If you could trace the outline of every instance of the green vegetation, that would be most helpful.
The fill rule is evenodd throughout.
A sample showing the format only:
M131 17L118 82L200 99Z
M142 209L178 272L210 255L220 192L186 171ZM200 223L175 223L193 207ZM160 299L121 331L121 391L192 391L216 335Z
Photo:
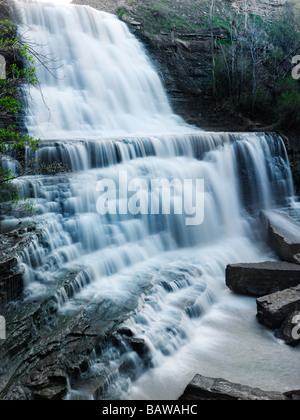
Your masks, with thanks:
M121 9L118 13L119 18L123 18L121 17L125 15L130 16L130 15L126 10L122 9Z
M279 115L282 115L282 126L287 128L292 127L300 127L300 83L293 78L289 77L284 79L280 82L281 92L278 99L277 110Z
M23 108L22 100L22 96L20 88L26 83L30 85L36 86L38 82L35 75L34 58L30 52L28 46L23 44L17 37L16 30L16 26L9 20L0 21L0 54L2 59L6 64L6 76L0 80L0 219L3 214L12 215L16 217L31 216L37 211L23 195L20 188L15 181L19 177L27 173L21 168L19 162L17 166L13 163L24 161L25 148L36 149L39 141L21 132L17 125L20 119L20 114Z
M204 16L202 19L195 15L195 7L200 4L202 9L202 2L184 2L178 3L171 0L162 0L158 1L146 0L142 2L134 0L127 0L124 5L119 7L118 14L120 18L125 14L142 22L142 32L154 35L158 35L162 32L170 32L174 31L181 32L194 32L209 26Z
M242 109L254 117L262 112L272 114L274 118L280 119L280 125L296 127L299 122L300 87L298 82L291 78L291 60L296 51L300 51L300 35L298 31L300 20L295 13L292 5L288 3L283 14L276 18L263 18L254 14L239 14L230 8L224 8L221 16L214 16L214 26L226 30L229 37L225 40L217 40L219 53L215 71L217 100L228 98L234 103L237 108Z

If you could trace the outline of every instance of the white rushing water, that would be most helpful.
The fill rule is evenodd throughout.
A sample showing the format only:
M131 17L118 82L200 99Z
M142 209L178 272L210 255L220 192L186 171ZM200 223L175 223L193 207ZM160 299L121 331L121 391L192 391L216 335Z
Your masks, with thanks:
M108 396L115 398L174 399L179 397L189 380L197 373L219 377L272 390L286 390L299 387L299 359L296 351L285 346L255 321L255 300L233 296L225 287L224 276L226 265L230 263L263 261L277 258L265 244L259 230L257 217L261 209L288 207L293 199L293 183L283 141L277 135L209 133L194 130L173 114L161 82L140 44L123 24L114 16L85 7L56 5L18 1L17 5L26 25L34 26L34 37L43 47L43 53L57 56L61 65L55 72L56 79L40 66L38 73L47 109L38 93L34 95L35 105L27 110L27 126L30 133L44 139L37 152L28 152L26 157L47 164L62 162L73 173L54 176L27 177L21 181L26 195L32 197L40 211L39 220L44 232L19 259L26 269L27 299L38 298L52 285L62 269L79 272L67 294L65 289L57 291L56 295L62 314L76 313L84 308L87 312L95 310L104 300L108 302L108 312L131 308L135 309L126 323L136 336L144 339L150 353L152 369L129 376L120 372L113 348L106 355L106 363L112 370L112 380L108 385ZM146 187L152 179L205 180L204 222L198 226L186 226L186 214L174 214L173 207L183 195L176 190L169 214L99 214L96 209L100 193L97 189L98 181L105 179L114 180L119 194L111 200L120 208L123 192L119 175L126 173L129 181L143 180L141 198L150 194ZM96 356L91 361L90 374L101 377L104 361ZM91 397L92 392L81 385L70 394L70 398L79 394ZM137 355L128 351L137 372L141 363Z
M43 66L37 66L37 76L42 86L43 102L38 91L31 91L33 97L28 114L27 127L32 134L41 138L69 139L124 135L158 133L170 133L170 129L176 132L186 131L183 121L173 113L159 78L144 51L143 47L131 33L125 24L119 21L116 16L103 12L99 12L89 7L68 6L43 3L18 2L18 9L24 24L23 33L28 26L35 28L30 34L38 52L50 60L48 65L51 69L51 73L47 72Z

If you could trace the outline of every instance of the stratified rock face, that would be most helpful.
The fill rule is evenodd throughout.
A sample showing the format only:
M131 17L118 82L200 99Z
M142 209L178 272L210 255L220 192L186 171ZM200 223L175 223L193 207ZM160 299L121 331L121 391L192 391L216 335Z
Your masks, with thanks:
M284 321L289 315L295 311L300 311L300 284L299 286L281 291L267 296L262 297L257 299L257 317L260 323L272 329L280 328Z
M86 389L86 398L101 396L105 387L105 383L117 368L126 376L130 377L132 369L132 352L136 352L140 371L149 367L151 356L143 338L135 337L133 332L123 324L128 314L135 310L138 304L138 299L125 300L123 305L113 305L107 297L95 304L92 300L85 308L74 313L66 314L60 314L57 298L63 291L68 295L76 281L78 273L62 270L45 295L38 300L18 302L18 311L13 303L4 307L1 313L6 319L7 333L6 340L0 340L0 400L60 400L66 398L70 386L76 391L78 386L81 392ZM103 359L103 369L97 373L96 379L92 369L89 373L90 364L95 356ZM112 364L106 363L106 355L113 345L122 356ZM145 291L143 285L141 290Z
M286 396L280 393L263 391L257 388L253 388L246 386L229 382L223 379L217 379L205 377L200 375L196 375L186 388L183 395L178 399L183 400L287 400Z
M28 229L24 228L16 229L11 232L3 234L0 234L0 308L8 303L17 299L22 295L24 286L23 278L24 270L18 265L18 258L21 252L29 246L35 237L39 234L34 227Z
M233 8L242 13L248 12L249 13L254 13L261 16L269 16L280 11L280 9L290 0L274 0L268 1L246 0L227 0L226 3L229 3ZM132 10L138 17L140 14L140 8L144 1L145 0L137 0L129 5L129 2L122 2L119 0L73 0L72 3L82 5L88 5L97 9L100 10L112 13L116 13L118 10L123 8ZM170 3L169 8L174 7L174 4L180 7L181 3L196 3L191 0L177 1L176 4L173 0L167 3ZM158 6L154 1L148 1L149 7ZM167 9L168 4L165 5Z
M281 259L290 262L300 264L300 224L298 223L286 214L277 212L264 212L261 213L261 219L267 230L269 242L272 247L277 253Z
M226 283L229 288L236 293L244 295L248 295L258 297L264 296L278 291L297 286L300 282L300 265L283 262L265 262L263 263L255 263L243 264L229 265L226 270Z
M267 1L247 0L245 3L245 0L229 0L232 6L237 10L242 13L246 11L256 14L260 16L269 16L275 13L280 11L280 9L290 0L273 0Z
M108 316L110 304L105 299L97 304L97 313L92 313L88 308L73 316L60 316L57 312L57 305L53 296L40 302L31 302L21 307L19 311L15 311L13 307L8 307L4 314L7 321L8 332L6 341L0 341L0 399L4 400L60 400L65 398L68 392L68 385L76 384L82 374L88 371L92 352L99 354L112 344L110 340L114 340L116 346L121 346L124 340L120 335L114 332L114 327L118 327L114 319L123 319L119 312L125 313L122 309L116 308L117 312L111 310L112 318ZM137 338L130 338L132 342L132 349L141 351L143 342ZM99 379L95 388L95 393L111 372L107 369L103 374L103 379ZM50 322L49 313L55 313L56 317ZM142 367L144 358L144 353L140 359ZM124 327L119 329L124 332Z

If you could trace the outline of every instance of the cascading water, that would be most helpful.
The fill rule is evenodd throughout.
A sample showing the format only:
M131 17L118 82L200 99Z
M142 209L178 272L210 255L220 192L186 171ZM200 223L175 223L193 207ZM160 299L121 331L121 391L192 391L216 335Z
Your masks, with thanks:
M21 180L26 195L31 197L41 212L37 217L44 234L19 258L25 269L27 300L37 299L53 286L61 270L78 273L70 287L55 291L61 314L72 314L95 311L99 303L105 299L109 302L108 311L132 309L125 323L137 337L143 338L150 355L152 368L133 382L116 367L119 354L111 348L105 354L105 364L111 366L112 381L107 381L106 395L112 398L174 399L180 395L189 380L198 372L268 389L286 389L297 388L299 364L295 351L285 347L254 322L254 300L232 296L224 286L224 270L228 263L265 261L276 258L264 244L257 228L256 218L260 210L288 206L293 197L293 184L285 149L281 139L277 135L206 133L189 127L173 113L159 78L140 44L123 24L114 16L81 6L62 6L17 1L16 6L25 24L34 28L36 41L43 46L43 55L55 55L61 65L54 72L56 79L42 67L38 69L44 100L36 93L34 108L27 109L27 126L30 133L43 139L38 151L27 151L27 160L34 158L40 163L60 162L71 170L71 174L32 176ZM104 179L113 180L116 186L117 209L122 203L120 174L126 174L128 182L138 179L148 186L152 179L205 181L204 222L198 226L186 226L186 214L174 214L175 202L183 196L177 190L171 203L170 214L133 213L100 215L97 211L98 182ZM70 392L69 398L92 395L93 391L83 384L89 380L83 376L82 382ZM101 377L103 359L95 355L91 360L89 375ZM134 371L138 371L137 354L131 354Z
M176 132L185 131L183 121L173 113L159 78L143 50L142 46L129 31L126 25L121 23L115 16L102 12L97 12L90 7L56 6L49 4L18 3L18 7L25 25L33 26L36 32L33 41L38 45L37 50L50 60L51 74L42 68L38 72L38 78L43 87L44 102L37 92L32 94L36 104L30 109L27 125L30 132L36 136L59 139L66 138L96 138L107 136L142 134L169 132L170 128Z

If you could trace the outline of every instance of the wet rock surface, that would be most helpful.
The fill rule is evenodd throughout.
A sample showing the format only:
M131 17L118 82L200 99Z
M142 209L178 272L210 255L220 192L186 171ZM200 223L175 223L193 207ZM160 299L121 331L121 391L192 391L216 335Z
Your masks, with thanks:
M39 235L39 231L33 226L29 227L15 229L9 232L0 234L0 308L8 303L21 297L24 289L23 278L24 271L18 264L18 258L21 252L28 248L32 241Z
M206 400L288 400L287 396L281 393L275 392L267 392L257 388L253 388L244 385L232 383L222 379L217 379L196 375L188 385L183 394L178 400L193 400L197 401Z
M0 400L60 400L66 398L72 386L75 390L80 387L81 397L85 388L89 399L91 395L96 396L104 392L105 384L112 372L110 367L104 368L102 373L95 376L89 370L91 361L99 357L105 366L105 353L113 346L118 352L119 367L116 362L113 369L122 370L128 376L133 369L126 357L128 352L134 352L139 360L140 371L150 364L148 350L143 340L136 337L128 327L122 325L128 315L137 307L138 299L127 300L122 307L114 305L107 298L96 302L86 302L86 306L79 311L65 314L59 311L58 297L64 294L70 294L74 287L78 273L62 271L54 284L41 300L20 300L9 304L2 308L1 315L5 316L7 329L7 337L5 341L0 340ZM86 375L84 381L81 375Z
M278 291L297 286L300 282L300 265L293 264L285 262L266 262L262 263L257 263L229 265L226 270L226 284L233 292L243 295L248 295L257 297L261 297Z
M280 328L276 331L275 336L280 339L285 341L285 343L289 345L294 347L300 344L300 311L294 311L286 317Z
M299 286L281 291L267 296L262 297L257 299L257 317L260 323L272 329L276 329L280 327L284 321L289 315L295 311L300 311L300 284Z
M275 250L281 259L293 263L300 264L300 225L287 214L278 212L262 212L260 216L263 224L267 230L268 239L271 247Z
M238 294L257 297L257 318L260 323L273 330L276 330L275 336L291 346L298 346L300 342L300 265L300 224L287 214L275 211L269 212L264 211L259 215L268 240L270 245L284 261L258 263L236 264L227 266L226 273L226 284L228 288Z
M109 303L104 300L99 306L96 314L93 310L90 314L88 308L73 316L65 316L58 314L51 320L49 316L49 308L53 310L51 298L38 304L31 304L16 312L12 308L5 313L7 321L8 337L0 346L1 367L2 373L0 381L0 399L14 399L57 400L65 398L69 390L69 386L73 386L89 368L89 364L92 358L92 354L99 355L114 336L115 346L122 345L122 338L115 332L119 322L114 320L122 319L122 313L111 313L109 317L107 311Z

